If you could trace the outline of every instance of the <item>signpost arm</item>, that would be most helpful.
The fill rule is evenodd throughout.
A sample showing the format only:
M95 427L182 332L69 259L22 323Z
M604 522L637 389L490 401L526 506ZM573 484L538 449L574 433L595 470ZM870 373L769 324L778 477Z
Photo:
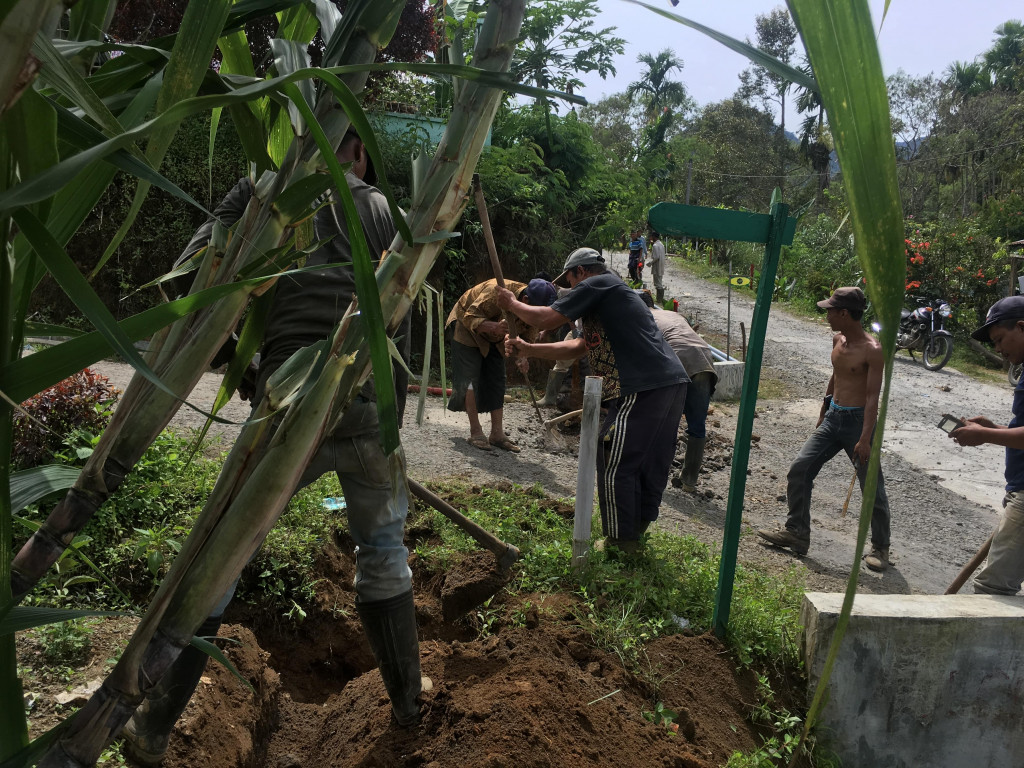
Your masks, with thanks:
M765 252L750 331L750 337L745 364L743 385L731 468L730 487L720 568L713 618L713 630L717 637L724 637L727 629L734 583L751 438L767 323L781 248L786 239L785 233L789 205L775 201L773 197Z

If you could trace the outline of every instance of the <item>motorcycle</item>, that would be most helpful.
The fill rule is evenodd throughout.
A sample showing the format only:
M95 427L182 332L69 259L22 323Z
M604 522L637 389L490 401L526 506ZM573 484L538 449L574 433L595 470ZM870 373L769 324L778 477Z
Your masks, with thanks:
M920 305L914 310L903 309L896 339L896 350L906 349L914 360L915 351L920 352L926 369L936 371L945 366L951 357L953 349L953 335L944 328L947 319L952 316L952 310L949 304L943 299L926 300L921 297L911 297ZM872 327L877 333L880 329L878 323L873 323Z
M919 304L915 310L903 309L896 341L898 349L907 349L912 359L916 359L914 353L920 351L924 367L929 370L938 371L947 364L953 352L953 334L944 328L946 320L952 316L952 309L946 301L938 298L929 300L918 297L911 297Z

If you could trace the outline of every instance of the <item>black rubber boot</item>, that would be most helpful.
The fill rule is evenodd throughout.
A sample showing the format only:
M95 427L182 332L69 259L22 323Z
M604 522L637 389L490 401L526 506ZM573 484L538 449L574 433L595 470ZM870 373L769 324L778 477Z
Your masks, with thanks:
M122 734L124 739L123 752L141 766L157 766L162 762L168 747L170 734L193 694L205 669L209 655L190 645L183 651L139 707L124 728ZM196 635L202 637L215 636L222 622L222 617L210 617L196 630Z
M665 300L665 290L662 286L662 288L656 288L656 300L659 306L659 307L663 305Z
M567 372L551 370L548 375L545 394L543 398L538 401L538 405L543 406L550 406L552 407L557 405L558 396Z
M416 725L420 718L420 708L417 699L421 692L421 676L416 617L412 589L400 595L380 601L356 602L356 608L392 704L392 717L400 727L411 727Z
M683 467L674 480L673 484L693 492L696 488L705 448L706 438L697 438L688 435ZM678 479L678 484L674 481Z

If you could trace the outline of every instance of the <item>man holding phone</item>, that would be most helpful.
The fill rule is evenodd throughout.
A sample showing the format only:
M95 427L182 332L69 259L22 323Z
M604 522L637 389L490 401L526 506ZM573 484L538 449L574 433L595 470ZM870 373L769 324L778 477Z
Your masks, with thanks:
M1005 473L1006 483L1002 517L995 531L986 565L974 580L975 593L1013 595L1018 593L1024 580L1024 378L1014 390L1011 420L1007 426L998 425L984 416L972 417L949 434L952 440L961 446L998 445L1006 448ZM1012 364L1024 363L1024 296L1012 296L996 301L988 311L985 324L972 334L973 339L994 344L996 351Z
M815 430L806 442L788 472L787 497L789 513L784 530L758 530L759 537L775 545L787 548L800 555L807 554L810 542L810 500L814 480L825 463L844 450L853 462L863 491L877 416L884 364L881 346L875 338L864 331L861 320L868 301L859 287L841 287L830 298L817 303L819 307L826 310L828 323L834 332L831 358L833 374L828 383ZM889 562L890 512L881 471L879 473L871 525L872 550L863 559L870 570L885 571Z

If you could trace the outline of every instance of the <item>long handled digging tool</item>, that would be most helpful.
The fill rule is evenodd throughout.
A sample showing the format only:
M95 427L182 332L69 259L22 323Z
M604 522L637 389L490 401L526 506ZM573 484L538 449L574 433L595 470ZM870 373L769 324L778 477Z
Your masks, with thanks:
M468 534L484 548L494 554L500 571L506 571L520 558L520 551L515 546L505 543L468 518L451 505L409 477L408 482L410 490L419 499L443 514Z
M988 555L993 539L994 534L990 535L972 558L961 570L957 576L947 589L944 594L948 595L957 594L964 584L982 563Z
M501 288L506 288L492 233L479 174L474 173L473 178L474 195L480 217L485 240L496 281ZM539 421L544 425L544 419L540 411L535 392L528 375L524 374L536 414ZM509 328L509 336L515 339L518 335L516 328L516 319L512 313L506 311L504 315Z

